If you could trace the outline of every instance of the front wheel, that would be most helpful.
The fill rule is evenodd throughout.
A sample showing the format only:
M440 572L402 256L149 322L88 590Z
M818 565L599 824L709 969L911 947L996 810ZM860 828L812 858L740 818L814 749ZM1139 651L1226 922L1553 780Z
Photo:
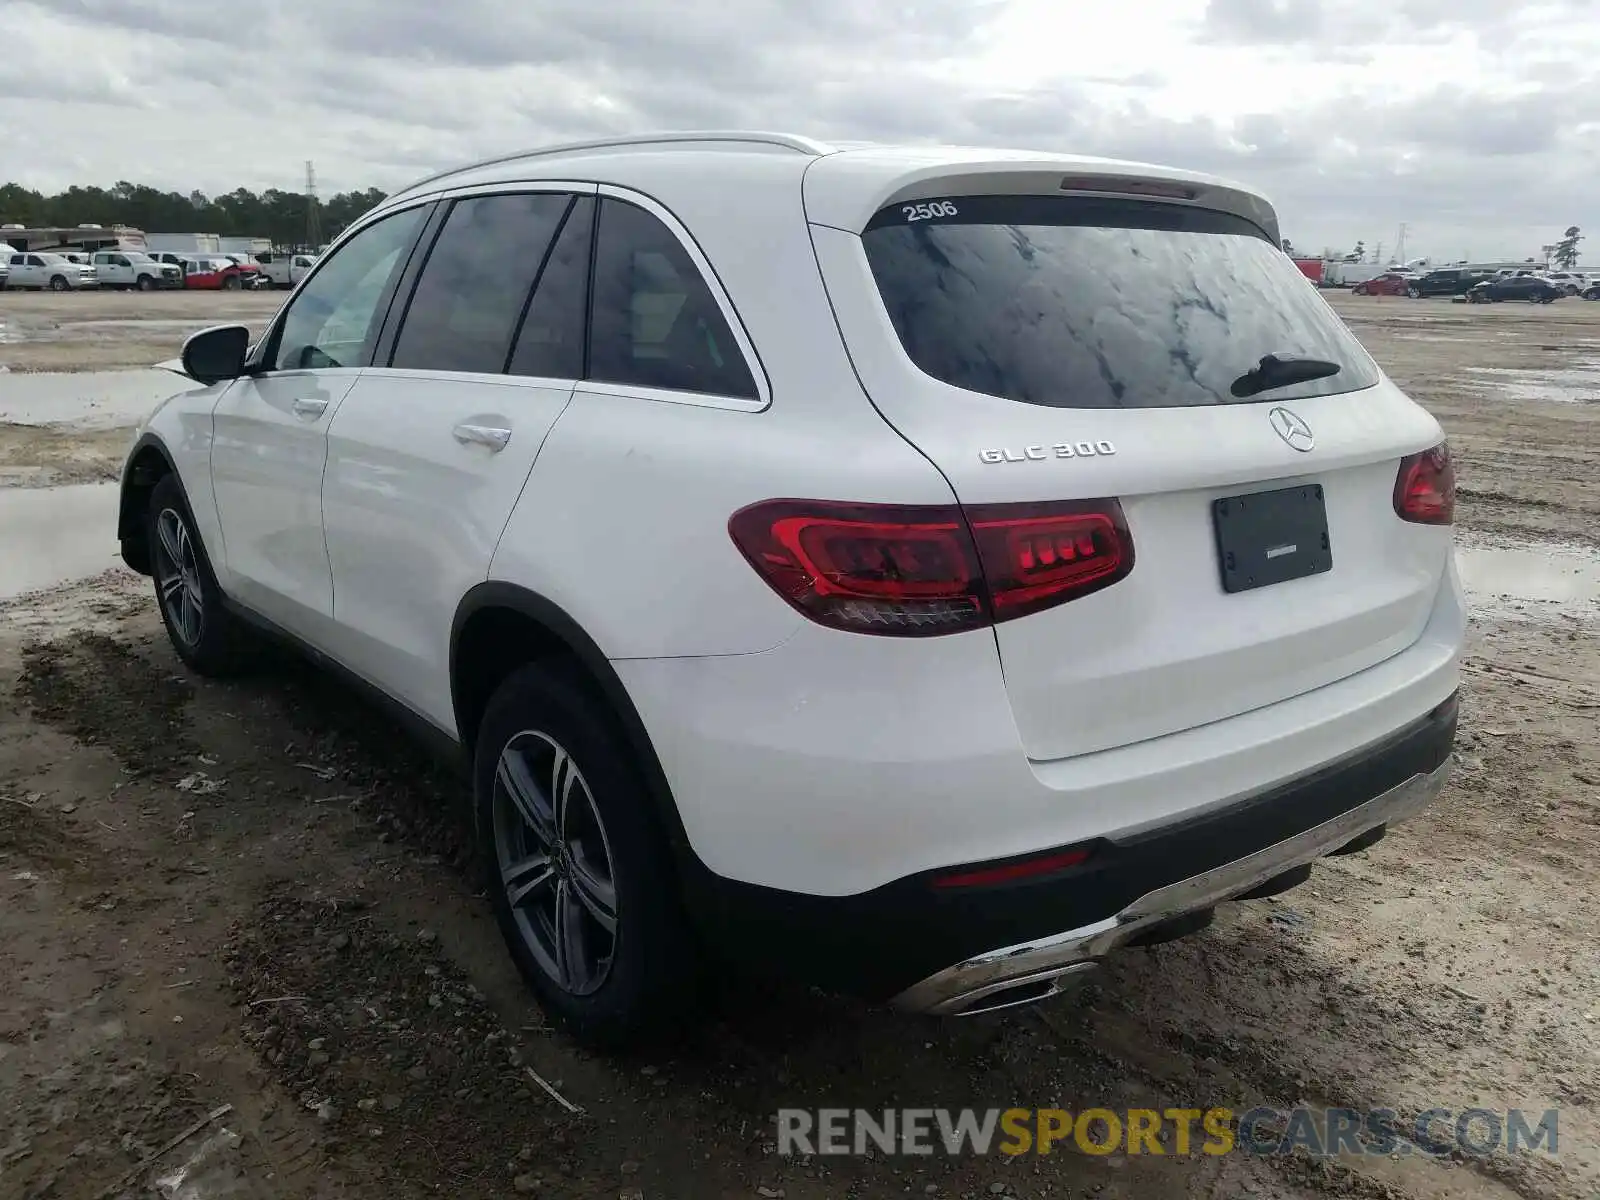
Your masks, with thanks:
M1413 299L1419 299L1423 297L1421 289L1415 286L1410 286L1407 291L1408 296Z
M250 630L227 610L177 478L168 474L152 489L146 532L150 565L162 619L176 653L190 667L203 676L227 676L247 664L256 645Z
M53 291L63 291L68 290L70 286L66 278L60 275L51 276L49 283L49 288Z
M148 275L140 275L137 280L136 286L139 291L146 291L153 290L155 283L154 279Z
M512 957L546 1011L592 1045L615 1047L650 1039L674 1027L687 1009L699 977L694 946L678 894L668 844L632 755L610 712L580 680L559 672L528 665L512 673L493 694L480 725L473 764L477 836L495 916Z
M238 276L229 276L224 279L222 286L225 290L239 290L241 286L240 280Z

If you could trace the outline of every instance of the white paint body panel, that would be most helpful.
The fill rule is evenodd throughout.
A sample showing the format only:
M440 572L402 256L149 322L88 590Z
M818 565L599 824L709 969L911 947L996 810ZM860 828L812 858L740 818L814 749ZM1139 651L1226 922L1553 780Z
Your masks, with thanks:
M1465 611L1453 568L1440 586L1425 632L1411 647L1374 668L1279 704L1171 736L1049 764L1030 764L1011 713L993 641L981 633L923 640L859 637L802 623L792 640L765 654L682 660L638 660L616 664L663 761L695 850L712 870L734 879L831 897L859 893L919 871L1016 855L1168 822L1272 786L1373 743L1425 714L1455 691Z
M328 465L322 493L339 660L444 728L454 723L449 682L449 638L460 597L485 578L498 541L547 434L569 399L571 382L375 369L364 371L328 428ZM453 429L468 424L511 431L503 450L458 440Z
M234 381L215 407L210 473L222 537L221 554L211 553L227 567L230 595L291 632L318 644L324 641L333 610L332 581L323 529L321 492L327 457L327 425L360 374L355 368L275 372ZM296 412L295 404L306 400L325 406L314 414Z
M276 375L181 397L151 422L173 451L224 589L451 730L449 622L462 595L482 579L515 584L560 605L612 661L658 752L695 854L724 877L819 895L859 893L916 871L1015 855L1172 821L1309 772L1421 718L1455 690L1464 612L1446 530L1403 525L1389 507L1398 458L1438 441L1438 425L1391 385L1293 405L1317 432L1315 454L1295 454L1270 429L1263 405L1116 412L1045 409L963 393L917 373L889 327L854 232L886 198L937 185L941 173L1129 172L1129 165L1056 156L708 143L704 145L604 145L484 165L420 184L379 211L430 197L552 179L629 190L666 214L688 240L752 353L761 404L605 385L372 370ZM1137 546L1135 573L1104 592L985 631L911 640L848 634L808 622L767 587L730 540L728 517L749 504L777 497L918 504L1088 498L1121 497ZM1211 497L1306 479L1324 484L1335 538L1333 573L1230 597L1220 593L1208 516ZM1114 441L1115 456L992 465L979 450L1083 438ZM469 419L506 419L515 433L499 456L453 441L451 427ZM1275 231L1266 200L1218 181L1161 169L1157 178L1192 180ZM323 419L309 427L288 406L309 387L330 399Z

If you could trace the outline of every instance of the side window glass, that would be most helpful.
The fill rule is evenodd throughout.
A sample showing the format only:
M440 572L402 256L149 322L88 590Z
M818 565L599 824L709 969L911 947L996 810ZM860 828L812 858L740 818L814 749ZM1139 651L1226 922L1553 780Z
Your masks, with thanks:
M509 370L513 375L577 380L583 376L583 342L587 311L591 238L595 204L593 197L578 197L562 226L555 245L540 276L517 338Z
M636 205L608 198L601 205L595 257L589 373L592 380L754 399L758 393L744 357L699 271L675 235L655 217Z
M376 327L377 307L392 276L403 267L404 259L424 219L425 207L417 207L387 217L361 231L343 245L299 292L285 314L272 367L277 370L361 366Z
M461 200L455 203L428 257L406 311L391 359L394 368L503 374L517 325L555 234L573 199L569 194L533 193L485 196Z

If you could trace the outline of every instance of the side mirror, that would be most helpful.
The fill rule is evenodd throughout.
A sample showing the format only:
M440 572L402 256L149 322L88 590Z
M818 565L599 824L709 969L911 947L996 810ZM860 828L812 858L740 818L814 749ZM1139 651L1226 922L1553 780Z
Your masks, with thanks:
M243 325L216 326L193 334L184 343L181 359L185 373L203 385L237 378L244 373L250 338L249 329Z

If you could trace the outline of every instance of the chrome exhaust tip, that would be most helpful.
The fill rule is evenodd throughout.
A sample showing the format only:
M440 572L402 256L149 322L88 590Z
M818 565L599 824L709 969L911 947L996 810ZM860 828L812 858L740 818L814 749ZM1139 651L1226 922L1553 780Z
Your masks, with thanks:
M990 984L952 998L937 1008L937 1015L969 1017L1035 1004L1075 989L1085 983L1098 968L1097 962L1079 962L1060 968Z

